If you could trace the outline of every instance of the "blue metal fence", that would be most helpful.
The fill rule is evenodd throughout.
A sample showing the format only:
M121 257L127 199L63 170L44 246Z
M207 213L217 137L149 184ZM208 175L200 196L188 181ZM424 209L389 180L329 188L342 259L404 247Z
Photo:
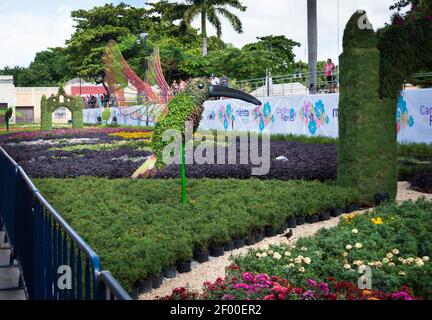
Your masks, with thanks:
M43 197L21 167L0 147L0 227L5 227L7 239L12 248L11 263L16 259L21 267L22 273L21 281L29 299L46 300L62 300L87 299L109 300L113 299L128 300L132 299L116 280L106 271L102 271L99 258L93 250Z

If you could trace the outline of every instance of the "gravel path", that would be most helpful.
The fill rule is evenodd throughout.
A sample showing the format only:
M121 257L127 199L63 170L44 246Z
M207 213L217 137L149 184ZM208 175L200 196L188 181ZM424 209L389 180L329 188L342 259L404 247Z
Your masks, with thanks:
M247 253L250 248L264 248L271 244L282 244L295 243L301 237L313 236L320 228L332 228L338 225L339 218L332 218L331 220L313 224L306 224L293 229L293 235L289 240L279 235L275 237L265 239L260 243L250 247L246 247L226 253L223 257L211 258L209 262L203 264L193 263L192 268L192 272L184 274L179 274L175 279L166 279L163 284L162 287L147 294L144 294L139 297L140 300L152 300L159 296L165 296L171 294L172 290L179 287L189 287L201 291L202 285L205 281L210 281L214 282L218 277L223 277L225 273L225 269L230 263L230 255L243 255ZM409 189L409 183L405 182L400 182L398 186L397 202L401 202L409 200L415 200L423 196L432 201L432 194L423 194Z

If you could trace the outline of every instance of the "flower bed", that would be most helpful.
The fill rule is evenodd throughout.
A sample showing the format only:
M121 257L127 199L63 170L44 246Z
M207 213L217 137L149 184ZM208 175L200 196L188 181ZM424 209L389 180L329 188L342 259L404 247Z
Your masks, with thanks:
M82 177L75 179L47 179L35 180L37 187L48 200L101 256L104 267L108 269L130 290L141 281L152 275L159 275L164 267L175 265L177 261L186 260L192 256L194 249L205 250L211 247L223 246L233 239L243 239L266 227L277 229L294 217L319 213L331 208L342 208L355 201L358 197L354 191L324 183L295 181L226 180L190 179L188 183L188 204L184 206L180 204L180 185L178 180L137 180L123 179L113 180Z
M172 294L164 297L161 297L157 300L415 300L407 286L402 287L400 291L387 293L379 291L360 289L354 283L348 282L339 282L331 277L326 281L319 282L308 278L306 287L299 287L291 286L288 280L275 276L271 277L265 274L255 275L246 271L238 278L230 276L225 279L219 278L214 283L208 282L204 283L202 292L198 292L187 288L177 288L173 290Z
M257 274L264 273L274 276L284 277L294 286L307 287L307 279L326 279L332 275L337 281L348 281L356 284L359 277L358 269L362 266L367 266L371 268L373 289L386 292L393 292L398 290L404 285L408 285L413 291L414 295L428 299L432 298L432 266L429 262L429 257L432 252L432 214L432 203L421 200L415 203L407 202L398 207L393 203L375 210L371 214L345 216L337 228L329 230L322 230L314 237L300 239L295 246L274 246L264 250L256 250L243 257L235 257L232 262L239 268L228 271L228 275L238 277L240 273L249 272Z

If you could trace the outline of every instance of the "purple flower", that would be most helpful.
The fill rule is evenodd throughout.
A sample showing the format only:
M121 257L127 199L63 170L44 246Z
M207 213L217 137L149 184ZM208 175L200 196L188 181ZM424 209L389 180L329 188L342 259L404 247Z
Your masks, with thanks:
M251 290L251 286L247 285L249 284L243 283L238 283L240 284L235 284L233 287L233 289L237 290L240 289Z
M317 286L317 282L311 279L308 279L307 282L308 286L311 287L315 287Z
M222 298L220 299L223 300L236 300L236 297L234 295L230 294L224 294Z
M257 275L255 280L258 282L268 282L270 278L268 275L264 274L261 274Z
M305 300L315 300L316 298L315 294L312 290L308 290L306 291L302 294L302 298Z
M319 284L319 288L324 294L328 294L330 290L329 291L329 287L327 283L322 282Z
M255 279L253 275L249 272L245 272L243 275L243 280L247 282L254 282Z
M391 296L392 299L397 300L413 300L413 299L407 292L401 291L402 292L393 293Z

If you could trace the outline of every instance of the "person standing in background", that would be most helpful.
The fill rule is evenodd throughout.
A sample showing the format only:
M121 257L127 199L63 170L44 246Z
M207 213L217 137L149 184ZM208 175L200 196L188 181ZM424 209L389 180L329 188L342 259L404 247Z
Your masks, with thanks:
M220 80L220 85L222 86L229 87L229 78L225 75L223 75Z
M335 81L335 77L336 67L334 63L333 63L331 59L328 59L326 64L325 67L325 73L327 80L327 84L329 88L329 93L335 93L335 87L334 89Z

